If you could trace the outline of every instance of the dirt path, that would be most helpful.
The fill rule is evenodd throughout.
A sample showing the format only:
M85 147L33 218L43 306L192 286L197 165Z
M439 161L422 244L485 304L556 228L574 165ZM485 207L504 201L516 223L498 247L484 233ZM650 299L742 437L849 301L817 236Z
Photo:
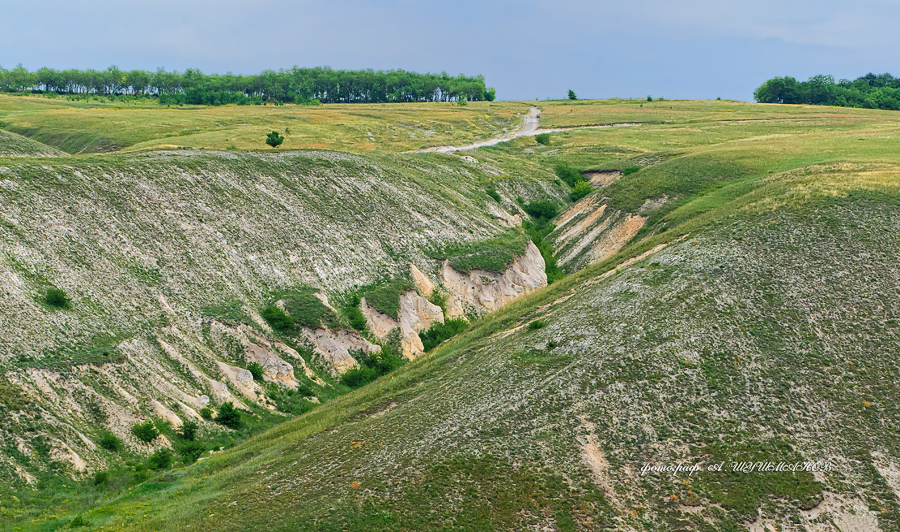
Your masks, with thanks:
M628 123L593 126L577 126L558 128L540 128L540 110L535 107L531 107L528 114L524 116L524 124L516 130L499 136L465 145L453 146L448 145L431 147L418 150L414 150L408 153L423 153L427 152L442 153L470 150L494 145L521 137L534 136L543 133L561 132L578 129L602 129L614 127L626 127L639 126L639 123Z

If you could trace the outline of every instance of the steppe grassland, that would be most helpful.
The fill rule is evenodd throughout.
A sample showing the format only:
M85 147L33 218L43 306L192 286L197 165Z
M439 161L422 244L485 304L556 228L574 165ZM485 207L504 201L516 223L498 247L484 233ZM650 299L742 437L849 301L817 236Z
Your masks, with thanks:
M520 126L528 104L509 102L473 102L465 106L449 103L405 104L329 104L314 106L286 105L205 107L201 106L163 107L151 102L92 102L0 95L0 126L71 153L82 153L169 148L246 149L272 150L264 144L265 134L274 129L285 134L286 140L279 150L308 148L329 149L359 153L377 150L391 152L411 150L436 145L465 143L500 134Z

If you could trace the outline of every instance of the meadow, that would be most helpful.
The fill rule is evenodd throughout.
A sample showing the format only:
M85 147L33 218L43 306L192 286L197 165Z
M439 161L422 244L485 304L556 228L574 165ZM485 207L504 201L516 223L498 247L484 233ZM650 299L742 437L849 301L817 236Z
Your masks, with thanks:
M209 149L272 150L264 142L267 133L276 129L286 137L284 144L276 149L329 149L359 153L378 151L394 152L411 150L435 145L464 143L499 134L518 127L527 108L525 104L502 102L472 102L463 107L455 103L351 104L235 106L161 106L153 102L126 103L99 98L95 101L69 101L61 97L53 98L0 95L0 128L24 135L72 154L183 148Z

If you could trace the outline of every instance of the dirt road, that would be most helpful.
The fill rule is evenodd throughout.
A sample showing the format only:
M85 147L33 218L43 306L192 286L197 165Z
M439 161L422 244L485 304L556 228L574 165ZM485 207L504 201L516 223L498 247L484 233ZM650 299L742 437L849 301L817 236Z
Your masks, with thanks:
M639 126L639 123L628 123L593 126L576 126L561 128L540 128L540 110L535 107L531 107L528 114L524 116L524 124L516 130L499 136L465 145L455 146L444 145L415 150L409 153L423 153L427 152L440 153L448 153L475 149L494 145L521 137L534 136L543 133L561 132L578 129L600 129L614 127L626 127Z

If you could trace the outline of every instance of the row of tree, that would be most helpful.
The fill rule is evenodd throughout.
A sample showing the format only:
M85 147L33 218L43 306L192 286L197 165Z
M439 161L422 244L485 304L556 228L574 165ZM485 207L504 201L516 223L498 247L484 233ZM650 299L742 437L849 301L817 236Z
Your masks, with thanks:
M887 73L878 75L870 73L852 81L845 79L836 82L831 75L812 76L808 81L801 82L792 77L777 77L764 82L753 94L758 103L809 104L895 110L900 110L900 80Z
M486 87L483 76L450 76L446 72L439 74L421 74L399 70L384 71L364 70L357 71L333 70L327 67L267 70L257 75L224 74L205 74L196 69L169 72L163 69L152 72L138 70L124 71L113 65L105 70L61 70L42 68L32 72L20 65L10 70L0 67L0 92L51 92L61 94L119 96L126 95L159 98L161 103L218 105L232 103L242 104L268 101L285 102L362 103L494 100L496 91Z

